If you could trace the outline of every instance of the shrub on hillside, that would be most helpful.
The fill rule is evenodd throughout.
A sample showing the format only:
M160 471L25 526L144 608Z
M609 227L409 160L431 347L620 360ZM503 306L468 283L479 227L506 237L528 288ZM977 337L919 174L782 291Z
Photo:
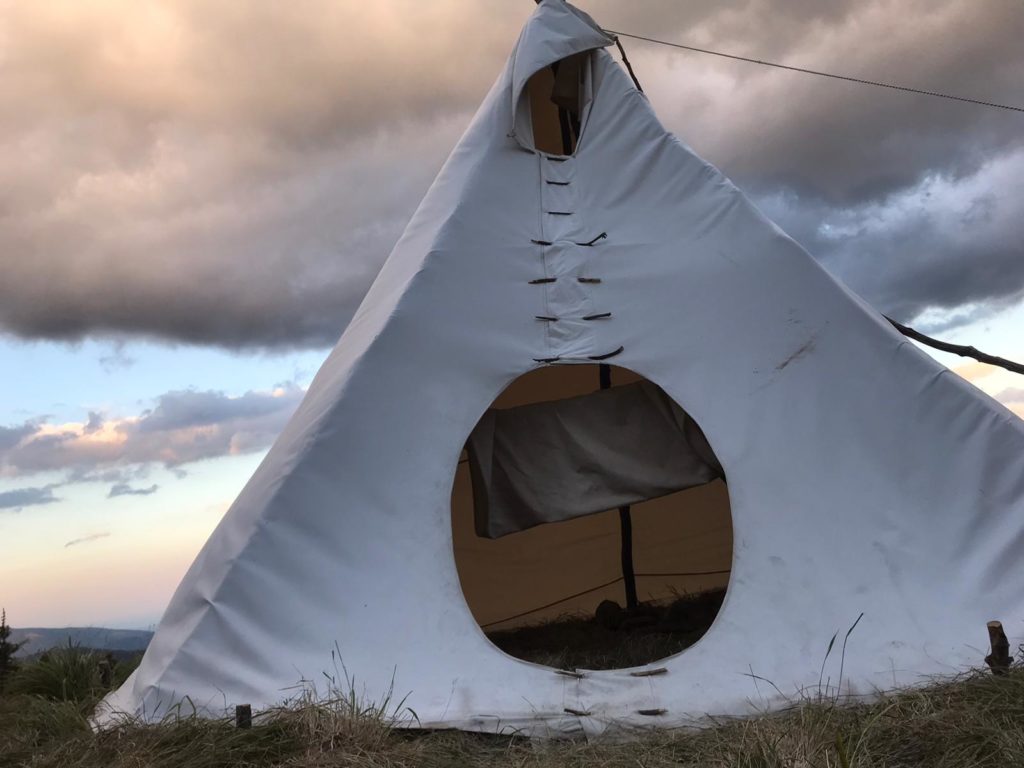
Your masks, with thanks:
M118 660L111 654L75 646L69 641L69 645L52 649L44 653L37 659L24 662L10 681L7 692L41 697L55 701L76 703L85 708L91 707L106 693L121 686L139 664L142 654Z
M99 654L73 646L69 643L67 647L58 647L45 652L36 661L24 664L11 681L10 692L40 696L51 700L73 702L92 702L101 695L104 689L101 665L102 658Z
M23 643L14 643L9 640L12 631L10 626L6 624L6 614L5 610L0 609L0 694L4 691L8 680L18 667L14 659L14 655Z

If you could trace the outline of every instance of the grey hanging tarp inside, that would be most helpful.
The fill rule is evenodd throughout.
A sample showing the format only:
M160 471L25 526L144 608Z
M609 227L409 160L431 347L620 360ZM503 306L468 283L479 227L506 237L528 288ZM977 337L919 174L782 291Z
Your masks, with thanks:
M557 522L655 498L722 478L722 469L698 425L657 386L646 381L596 392L583 396L504 409L489 409L474 429L467 444L473 490L477 535L495 538L544 523Z

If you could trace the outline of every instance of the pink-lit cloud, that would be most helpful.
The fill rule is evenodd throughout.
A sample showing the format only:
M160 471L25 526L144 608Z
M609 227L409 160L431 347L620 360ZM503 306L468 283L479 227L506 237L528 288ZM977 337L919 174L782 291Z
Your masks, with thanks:
M1009 388L996 395L996 399L998 400L1023 419L1024 419L1024 388Z
M110 496L151 494L158 489L155 485L143 488L133 487L126 482L132 473L122 471L154 464L175 468L200 460L257 451L269 446L299 403L304 390L289 384L269 392L250 392L233 397L220 392L186 390L165 393L156 399L154 407L134 416L104 418L92 412L86 422L57 424L34 422L7 428L0 435L0 477L18 477L44 472L67 471L72 481L112 481ZM34 495L10 496L8 507L56 501L48 486Z

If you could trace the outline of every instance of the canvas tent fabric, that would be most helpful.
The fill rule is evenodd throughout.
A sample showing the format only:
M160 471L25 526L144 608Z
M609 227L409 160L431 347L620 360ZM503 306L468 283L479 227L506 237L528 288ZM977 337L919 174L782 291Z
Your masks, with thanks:
M552 523L653 499L721 478L723 472L699 427L656 386L649 382L638 382L590 394L507 409L488 409L471 433L467 448L473 487L477 535L495 538L546 523Z
M1001 619L1013 645L1024 639L1024 423L917 349L758 211L725 177L661 127L650 105L604 48L612 42L591 19L560 0L543 0L527 22L506 67L448 159L300 407L183 578L137 671L96 712L100 726L120 711L155 720L184 700L211 717L244 702L259 710L286 700L300 680L322 680L337 648L364 698L380 701L391 689L418 715L418 725L555 736L685 724L712 713L737 715L787 704L786 696L829 679L846 694L867 694L980 663L989 619ZM641 676L642 670L579 671L572 676L506 656L489 643L467 605L453 557L452 483L466 438L495 397L522 373L618 353L613 361L658 385L699 423L726 472L733 525L732 572L725 601L714 625L696 645L654 665L662 674ZM586 104L575 153L560 158L534 149L525 88L533 72L586 50ZM830 639L864 613L841 659L824 656ZM547 525L499 540L543 534Z

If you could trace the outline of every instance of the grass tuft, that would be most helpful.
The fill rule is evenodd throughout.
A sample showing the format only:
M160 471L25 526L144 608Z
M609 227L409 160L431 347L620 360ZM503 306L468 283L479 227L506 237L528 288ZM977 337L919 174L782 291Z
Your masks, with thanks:
M239 730L228 720L212 721L179 714L156 726L127 721L120 727L96 735L87 726L80 702L19 693L0 697L0 765L40 768L135 768L141 766L207 768L326 768L337 766L396 768L462 766L473 768L667 768L671 766L725 768L996 768L1024 765L1024 668L1014 667L1002 678L981 671L879 698L875 701L843 706L826 696L807 694L782 712L751 718L721 718L707 728L651 732L626 742L532 742L516 738L394 728L395 724L415 725L415 713L389 694L370 702L358 695L358 684L342 667L339 674L326 676L317 686L305 680L288 707L260 714L251 730Z
M26 694L64 702L76 702L89 710L109 689L119 687L139 663L141 656L119 662L96 651L75 646L70 643L66 646L50 649L33 661L22 664L12 677L9 688L10 694Z

